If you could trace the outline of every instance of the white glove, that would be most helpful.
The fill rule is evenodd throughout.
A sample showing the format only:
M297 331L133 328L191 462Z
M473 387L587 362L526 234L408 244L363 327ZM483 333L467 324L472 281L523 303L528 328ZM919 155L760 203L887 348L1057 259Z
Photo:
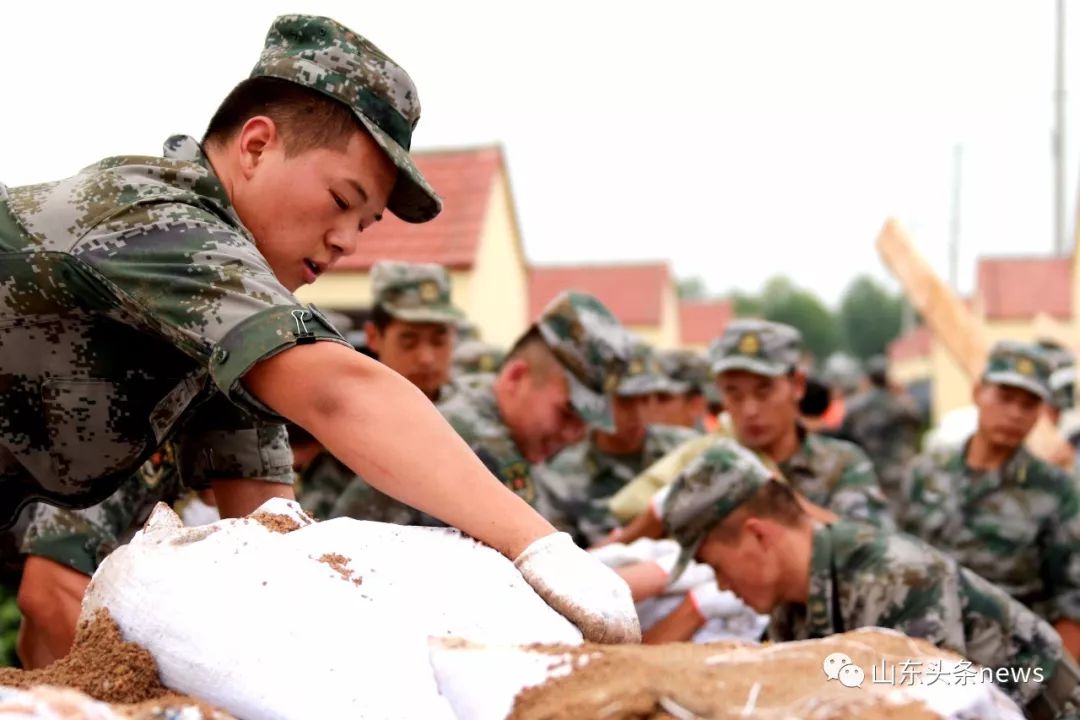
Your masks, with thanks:
M586 640L604 643L641 642L641 631L629 588L623 580L593 555L577 547L567 533L560 532L545 536L535 541L515 559L514 564L534 590L553 608L573 622L582 632Z
M710 582L700 584L687 594L688 597L701 617L706 620L742 613L747 607L731 591L721 591L714 580Z

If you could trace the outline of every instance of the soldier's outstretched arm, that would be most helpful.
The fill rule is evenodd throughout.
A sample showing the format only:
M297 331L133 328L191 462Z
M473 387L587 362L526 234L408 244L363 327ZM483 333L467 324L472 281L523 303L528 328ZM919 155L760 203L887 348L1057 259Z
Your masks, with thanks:
M473 536L511 558L528 581L546 601L577 624L590 639L611 642L637 641L641 634L628 587L611 570L579 548L494 477L418 389L394 371L336 342L295 346L259 363L243 377L245 386L264 404L309 431L335 456L378 489Z

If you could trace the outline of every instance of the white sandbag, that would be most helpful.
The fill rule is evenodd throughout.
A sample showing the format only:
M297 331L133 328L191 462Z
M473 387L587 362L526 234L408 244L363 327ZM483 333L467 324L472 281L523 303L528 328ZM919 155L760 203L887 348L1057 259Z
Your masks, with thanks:
M428 658L428 636L458 637L486 643L581 643L579 631L538 597L506 558L454 530L398 526L341 518L313 525L294 502L271 501L260 510L278 514L277 521L304 526L287 534L274 532L253 519L222 521L199 528L183 528L175 514L161 505L134 540L111 555L96 573L84 599L83 614L107 607L126 638L147 647L158 663L163 684L217 705L241 718L448 718L454 716L436 688Z

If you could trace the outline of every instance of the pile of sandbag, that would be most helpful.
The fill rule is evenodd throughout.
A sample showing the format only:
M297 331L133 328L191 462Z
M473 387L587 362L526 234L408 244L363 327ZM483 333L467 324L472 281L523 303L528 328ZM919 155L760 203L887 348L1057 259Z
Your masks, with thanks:
M679 720L787 720L792 717L807 720L1021 720L1023 714L993 683L969 678L959 657L891 631L866 628L821 640L761 646L748 643L686 644L639 646L494 647L441 639L432 641L432 662L440 689L448 698L460 720L574 720L597 718L608 720L674 719ZM935 661L940 674L927 672ZM896 668L915 668L910 674Z
M245 718L453 718L453 713L436 687L429 660L428 639L432 636L502 644L581 643L581 633L533 591L510 562L493 550L452 530L400 526L341 519L314 524L295 503L272 501L250 517L186 529L170 509L159 505L141 532L107 558L90 583L83 605L84 616L106 608L127 639L145 647L155 658L163 684Z

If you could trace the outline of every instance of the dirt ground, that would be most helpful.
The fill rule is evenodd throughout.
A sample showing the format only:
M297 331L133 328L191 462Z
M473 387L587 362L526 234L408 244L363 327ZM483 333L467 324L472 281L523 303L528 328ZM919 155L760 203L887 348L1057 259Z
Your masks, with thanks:
M891 662L912 659L956 658L920 641L871 631L858 631L820 641L760 647L730 643L705 645L677 644L657 647L588 645L578 648L540 649L556 657L569 655L573 664L585 664L569 674L518 694L512 714L513 720L566 720L598 717L607 720L733 720L737 719L777 720L795 717L814 720L928 720L940 717L918 702L899 704L882 700L890 686L872 684L869 668L885 659ZM822 661L831 653L844 653L868 672L862 687L846 687L825 677Z

